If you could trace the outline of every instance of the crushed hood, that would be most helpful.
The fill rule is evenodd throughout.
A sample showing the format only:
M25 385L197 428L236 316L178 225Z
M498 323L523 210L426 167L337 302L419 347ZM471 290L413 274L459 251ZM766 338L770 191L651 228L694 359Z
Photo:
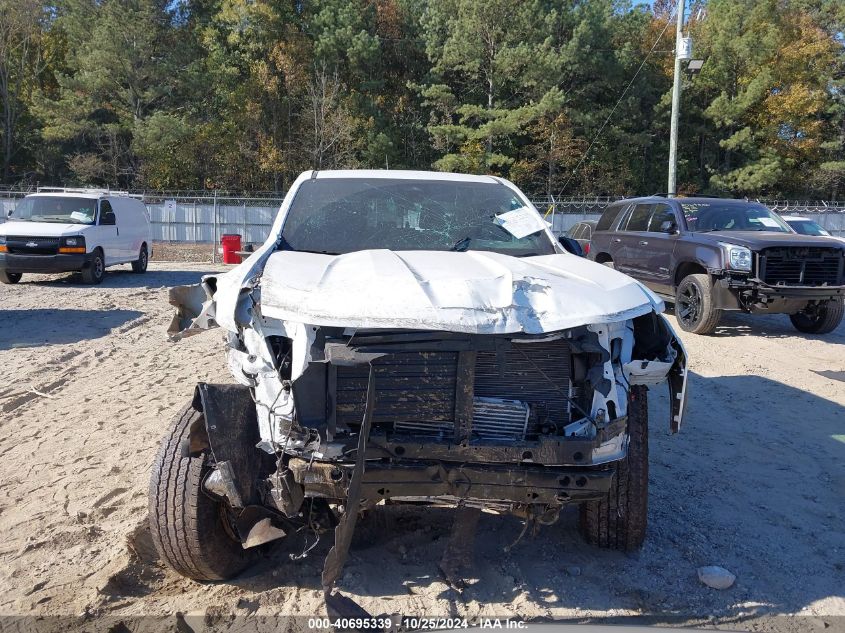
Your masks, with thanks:
M473 333L539 333L598 323L616 322L663 309L662 301L636 281L605 266L568 254L517 258L491 252L453 252L367 250L337 256L302 252L278 251L268 257L260 280L261 313L268 317L317 325L342 327L423 329Z

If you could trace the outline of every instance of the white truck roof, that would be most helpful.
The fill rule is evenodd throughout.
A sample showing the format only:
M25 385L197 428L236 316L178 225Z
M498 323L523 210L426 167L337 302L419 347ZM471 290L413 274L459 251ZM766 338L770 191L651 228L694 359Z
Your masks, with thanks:
M397 179L451 181L493 183L498 183L502 181L496 177L485 175L459 174L455 173L431 171L399 170L320 170L312 172L311 177L319 179L341 178L358 179Z

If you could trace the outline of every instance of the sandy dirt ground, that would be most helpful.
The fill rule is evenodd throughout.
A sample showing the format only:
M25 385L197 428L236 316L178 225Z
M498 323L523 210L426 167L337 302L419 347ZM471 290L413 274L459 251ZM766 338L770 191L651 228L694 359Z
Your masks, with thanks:
M643 550L631 556L585 546L575 531L575 512L505 551L521 532L520 520L484 515L480 528L474 573L462 594L443 583L436 565L451 529L450 511L386 507L362 520L339 587L372 614L507 616L536 620L616 618L645 614L651 622L766 631L842 631L845 615L845 325L824 338L797 334L783 315L758 318L732 314L713 337L683 336L691 358L691 398L687 421L679 436L669 436L664 389L651 392L649 535ZM73 276L26 276L18 286L0 286L0 554L0 614L114 616L122 625L141 615L193 618L204 627L226 629L240 617L324 613L318 573L329 545L327 537L302 562L291 561L291 544L277 546L254 568L232 582L200 584L179 577L158 562L147 531L147 489L150 463L170 419L191 395L195 381L228 381L219 329L172 345L163 335L172 311L166 300L168 286L193 282L216 267L206 264L155 263L145 276L116 268L98 288L81 285ZM700 584L695 570L702 565L722 565L738 576L733 588L721 591Z

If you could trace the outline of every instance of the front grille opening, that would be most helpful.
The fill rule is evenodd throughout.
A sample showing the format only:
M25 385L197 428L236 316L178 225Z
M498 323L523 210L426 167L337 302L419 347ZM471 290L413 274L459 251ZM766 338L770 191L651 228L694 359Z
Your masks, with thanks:
M763 251L760 258L760 271L762 280L769 285L803 285L808 286L837 285L841 284L843 273L843 258L840 250L831 248L770 248Z
M377 397L373 415L373 430L393 430L394 423L412 426L422 434L451 434L454 424L458 352L404 352L380 357L374 361ZM369 370L366 365L337 367L336 398L336 414L338 423L357 428L363 419Z
M13 254L38 255L57 255L60 242L60 237L49 237L7 236L6 241L8 253Z
M571 397L580 402L586 399L586 387L572 388L572 357L568 341L561 340L532 343L515 343L500 351L477 352L474 369L471 439L508 441L535 440L542 435L560 435L572 418ZM449 440L456 439L456 409L459 405L460 376L458 352L401 352L380 357L374 361L376 385L376 404L374 409L373 432L405 436ZM359 427L365 412L368 366L337 366L335 390L335 414L337 423L355 429Z

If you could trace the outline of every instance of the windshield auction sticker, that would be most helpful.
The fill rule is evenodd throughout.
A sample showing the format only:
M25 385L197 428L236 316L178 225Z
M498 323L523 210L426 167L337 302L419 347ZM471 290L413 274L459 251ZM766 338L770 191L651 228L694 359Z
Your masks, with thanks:
M544 229L546 224L535 211L527 207L520 208L495 216L495 223L501 226L519 240L520 239Z

